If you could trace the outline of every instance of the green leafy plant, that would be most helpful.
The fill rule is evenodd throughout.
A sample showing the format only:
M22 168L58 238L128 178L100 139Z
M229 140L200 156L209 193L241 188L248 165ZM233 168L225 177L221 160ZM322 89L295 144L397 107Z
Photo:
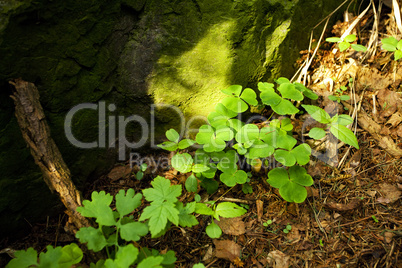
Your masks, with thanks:
M143 190L144 197L147 201L151 202L149 206L144 209L140 217L139 221L148 220L148 224L152 237L158 237L164 234L170 226L171 223L185 227L191 227L199 223L192 213L195 211L196 206L196 202L189 203L184 206L182 202L179 202L177 198L181 195L182 189L180 185L170 185L170 181L158 175L151 184L154 187Z
M331 133L337 138L347 144L359 149L359 147L357 139L353 132L345 126L352 124L353 120L349 115L336 115L331 118L329 114L325 111L317 106L309 105L302 105L303 108L311 115L313 119L323 124L327 124ZM309 136L315 139L320 139L324 137L327 133L322 129L318 128L314 128L309 131Z
M272 220L268 220L262 224L264 225L262 226L267 227L273 223L273 221Z
M232 218L241 216L247 212L246 209L231 202L224 202L217 204L214 202L209 202L210 206L205 203L197 203L195 207L195 212L200 214L205 215L211 216L211 223L206 227L206 231L207 235L211 238L218 238L221 236L222 232L221 228L214 222L215 218L218 222L220 219L220 217L228 218Z
M141 257L137 248L129 242L135 241L139 241L141 237L147 235L150 224L148 224L133 220L133 216L127 216L141 205L142 195L138 193L136 195L133 189L128 189L127 192L121 189L115 197L116 211L113 211L110 206L113 200L113 196L104 192L93 192L91 196L91 201L87 200L83 201L83 207L76 208L84 217L94 218L98 224L98 228L90 227L83 227L75 234L81 243L86 243L88 248L96 252L105 249L108 256L107 260L100 260L95 264L90 267L127 267L135 263L140 267L149 267L150 264L157 265L165 264L170 265L175 262L174 252L170 251L165 254L156 257L154 256Z
M186 180L185 186L187 191L196 192L199 185L207 190L211 194L219 188L219 182L229 187L241 184L244 193L249 193L253 190L249 183L252 178L238 164L243 157L250 166L259 167L271 156L284 166L271 170L268 174L268 183L277 188L284 199L290 202L303 202L307 195L305 187L313 185L313 180L302 166L310 162L311 148L306 144L298 144L292 133L293 127L291 119L285 116L299 113L298 105L293 102L303 101L305 97L315 100L319 97L312 91L300 83L292 83L284 77L275 80L276 86L272 83L257 83L262 104L258 102L256 93L250 88L243 89L237 84L221 91L228 96L215 106L215 110L208 115L208 123L200 127L195 139L198 148L193 155L188 152L180 152L179 144L183 141L188 144L186 139L180 140L179 134L172 129L166 132L166 136L169 141L162 143L159 147L176 152L171 161L173 168L182 173L191 173ZM325 111L315 106L305 104L303 108L312 115L315 120L330 125L330 132L346 143L358 147L356 138L352 132L344 126L351 123L351 117L341 115L331 118ZM273 113L283 116L281 119L274 119L260 127L254 124L246 124L235 117L240 113L247 111L250 105L262 105L272 109ZM315 128L310 131L310 137L318 139L327 135L324 129ZM208 230L218 230L212 223ZM315 114L318 110L318 115L322 114L321 118Z
M351 34L349 35L348 35L342 39L338 37L332 37L326 38L327 43L328 42L331 42L338 43L339 49L341 53L351 47L353 49L356 51L366 51L367 49L365 46L357 44L350 44L353 42L357 40L357 39L356 35L352 34Z
M148 167L149 166L145 163L144 163L140 165L140 170L136 173L138 174L135 174L137 180L141 180L143 178L144 174L144 173Z
M292 228L290 224L287 224L285 228L283 230L284 233L286 234L290 232Z
M381 48L390 52L394 52L394 60L396 61L402 58L402 40L399 40L399 41L394 37L389 37L381 40L382 45Z
M184 139L179 142L180 138L180 136L176 130L172 129L171 129L166 132L166 136L168 140L168 141L161 143L163 144L156 145L163 149L170 151L175 151L178 149L185 149L191 146L196 142L190 139Z
M339 104L342 101L346 101L350 99L350 96L348 95L343 95L343 94L347 89L347 87L345 86L341 86L340 88L336 90L334 95L327 96L329 97L327 98L333 101L337 101Z
M72 243L61 248L60 246L55 248L49 245L46 248L46 252L41 252L38 259L37 251L31 247L26 250L22 250L15 252L15 258L10 261L5 268L13 268L36 267L50 267L69 268L74 265L79 263L83 257L83 253L76 243Z
M379 222L377 218L376 219L375 215L372 215L372 220L373 218L374 222L378 223Z

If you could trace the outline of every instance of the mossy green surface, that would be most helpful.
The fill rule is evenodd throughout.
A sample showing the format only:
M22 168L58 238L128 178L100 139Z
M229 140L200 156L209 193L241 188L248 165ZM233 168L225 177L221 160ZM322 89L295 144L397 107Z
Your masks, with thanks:
M294 72L293 63L300 49L306 49L311 27L337 6L338 1L315 0L283 1L248 0L244 1L210 0L189 1L146 0L90 1L10 0L9 5L0 7L0 169L2 173L0 180L0 234L26 226L28 221L43 219L58 197L50 194L22 138L14 116L8 80L20 77L36 84L40 92L41 100L54 139L73 174L73 180L81 189L87 179L106 171L116 159L115 151L103 148L86 150L75 147L68 142L64 132L64 119L69 110L80 103L105 101L116 106L116 111L107 111L106 116L129 116L135 114L144 118L150 127L152 105L166 103L179 107L187 118L207 115L224 95L219 91L232 84L254 87L258 81L269 81L281 75L289 76ZM98 140L98 111L85 110L74 117L73 132L77 139L88 142ZM161 106L155 110L155 136L159 142L167 128L179 126L181 122L175 111ZM131 140L141 139L142 129L138 125L131 124L127 127L126 136Z

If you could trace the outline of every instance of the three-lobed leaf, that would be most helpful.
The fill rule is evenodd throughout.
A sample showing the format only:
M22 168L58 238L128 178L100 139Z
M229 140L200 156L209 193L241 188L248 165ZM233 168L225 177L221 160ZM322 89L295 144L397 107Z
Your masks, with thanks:
M142 194L138 193L135 195L134 189L128 189L126 194L124 190L120 190L118 194L115 196L116 202L116 208L119 213L120 217L121 218L126 215L132 212L141 205Z
M13 268L30 267L36 265L37 265L37 252L31 247L26 250L20 250L15 252L15 258L10 261L6 266L6 268Z
M83 207L78 207L77 210L82 216L87 217L91 217L96 218L96 222L102 225L109 226L115 225L116 223L113 213L112 209L109 207L114 197L109 194L107 194L103 191L99 192L94 191L91 195L92 201L86 200L83 201Z
M307 196L307 192L304 186L309 186L313 184L313 181L311 177L303 167L295 165L291 167L287 170L283 168L276 168L272 170L268 173L268 177L267 181L272 187L279 188L279 193L286 201L300 203L304 201Z
M101 250L106 246L107 246L107 242L102 232L98 229L96 229L92 227L82 227L77 231L76 236L82 244L83 243L88 243L87 245L88 249L92 250L95 252L97 252Z

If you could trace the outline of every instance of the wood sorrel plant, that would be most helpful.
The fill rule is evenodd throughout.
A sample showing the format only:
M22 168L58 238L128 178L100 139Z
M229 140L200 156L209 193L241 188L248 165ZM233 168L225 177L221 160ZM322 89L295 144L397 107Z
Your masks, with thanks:
M259 104L256 93L250 88L243 89L238 85L234 85L221 91L228 96L215 106L215 110L208 115L208 124L202 125L194 140L186 139L180 140L180 135L172 128L165 133L169 141L157 145L164 149L177 152L172 159L172 166L181 173L192 173L185 183L187 191L197 192L199 180L208 193L212 193L218 189L219 185L217 178L228 187L246 183L248 179L247 173L238 167L239 155L244 156L248 164L255 165L264 161L267 157L274 156L275 160L283 165L269 171L267 181L271 186L279 189L279 193L286 201L300 203L306 199L307 193L305 186L311 186L314 182L303 166L310 162L311 148L306 144L297 144L297 140L292 135L293 126L290 118L274 119L261 128L253 124L246 124L235 118L240 113L247 111L250 105L255 106ZM292 102L297 101L303 101L305 97L315 100L319 97L313 92L300 83L292 83L286 78L276 79L277 87L272 83L259 83L258 88L262 104L270 107L276 114L284 116L297 114L299 110ZM354 121L348 115L336 115L332 118L322 109L313 105L301 105L315 120L328 126L329 132L342 141L357 148L358 144L355 135L346 126ZM313 128L310 133L311 137L319 139L327 134L325 129ZM200 148L195 151L194 156L180 151L189 147L196 143Z

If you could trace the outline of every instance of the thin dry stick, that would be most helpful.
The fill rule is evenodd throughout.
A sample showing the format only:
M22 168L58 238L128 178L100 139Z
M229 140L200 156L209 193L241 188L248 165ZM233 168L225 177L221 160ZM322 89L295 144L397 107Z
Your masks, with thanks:
M398 30L399 28L400 33L402 33L402 26L400 10L399 5L397 0L393 0L393 9L395 20L397 24Z
M81 197L79 192L76 188L71 179L71 175L70 171L65 163L59 150L52 138L50 134L50 129L46 121L42 107L39 101L39 94L37 89L33 83L27 82L17 78L14 82L10 82L15 88L14 94L10 97L14 100L15 106L15 115L17 119L24 139L30 148L31 153L36 163L40 168L42 172L44 180L47 184L51 191L56 191L60 195L60 199L67 209L65 212L69 217L70 226L67 226L68 231L75 232L80 228L91 226L90 222L84 217L76 211L77 207L81 206Z

